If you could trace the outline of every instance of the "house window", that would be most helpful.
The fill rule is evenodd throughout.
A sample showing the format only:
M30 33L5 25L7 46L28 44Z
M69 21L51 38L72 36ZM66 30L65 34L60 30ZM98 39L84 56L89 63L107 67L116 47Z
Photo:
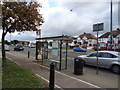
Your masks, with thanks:
M92 42L92 40L89 40L89 42Z

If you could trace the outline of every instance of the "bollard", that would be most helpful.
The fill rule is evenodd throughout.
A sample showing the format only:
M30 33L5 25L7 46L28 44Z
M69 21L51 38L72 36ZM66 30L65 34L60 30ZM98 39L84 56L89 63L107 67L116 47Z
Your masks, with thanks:
M49 86L50 90L54 90L54 84L55 72L54 66L55 66L53 62L50 64L50 75L49 82Z
M30 52L28 50L28 59L29 57Z

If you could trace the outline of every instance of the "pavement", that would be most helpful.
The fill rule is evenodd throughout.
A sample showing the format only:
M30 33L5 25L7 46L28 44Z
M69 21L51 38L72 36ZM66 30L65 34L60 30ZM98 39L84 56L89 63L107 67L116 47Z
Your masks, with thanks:
M2 59L1 53L1 49L0 51L0 90L2 90L2 60L1 57Z
M108 88L118 88L118 76L116 75L110 75L106 73L103 74L102 72L98 75L95 74L95 71L91 71L90 69L86 70L88 69L83 70L86 72L82 75L75 75L73 74L73 70L69 69L65 70L59 71L57 69L55 72L55 87L58 88L62 89L67 88L95 88L99 89ZM49 83L49 77L50 71L49 67L48 67L44 65L42 65L40 61L38 62L36 61L34 57L27 58L27 56L18 52L12 51L6 53L8 58L17 64L32 72L40 78ZM105 78L106 77L103 77L108 75L110 77L109 79ZM88 75L89 72L89 77Z

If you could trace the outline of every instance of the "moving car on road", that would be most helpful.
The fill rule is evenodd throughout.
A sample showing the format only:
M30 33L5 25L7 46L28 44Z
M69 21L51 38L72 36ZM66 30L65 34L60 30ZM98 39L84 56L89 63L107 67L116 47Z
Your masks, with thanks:
M16 51L23 51L24 49L22 45L18 44L14 47L15 52Z
M120 60L119 53L114 51L99 51L98 54L98 66L101 67L107 68L111 69L114 73L120 73ZM87 65L97 66L97 52L93 52L87 55L83 55L77 57L81 59L85 62L83 63Z
M87 52L87 50L85 49L83 49L79 47L75 47L74 46L73 51L80 52Z

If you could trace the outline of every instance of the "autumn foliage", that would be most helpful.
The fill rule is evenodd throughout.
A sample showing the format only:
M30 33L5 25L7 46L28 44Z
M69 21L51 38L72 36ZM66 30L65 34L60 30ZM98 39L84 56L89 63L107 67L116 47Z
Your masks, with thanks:
M8 32L11 33L16 31L20 32L25 31L37 31L44 21L43 20L42 14L40 14L40 11L41 5L35 2L4 2L2 5L2 28L3 32L2 37L2 56L3 64L4 66L5 57L4 44L4 40L5 36Z

